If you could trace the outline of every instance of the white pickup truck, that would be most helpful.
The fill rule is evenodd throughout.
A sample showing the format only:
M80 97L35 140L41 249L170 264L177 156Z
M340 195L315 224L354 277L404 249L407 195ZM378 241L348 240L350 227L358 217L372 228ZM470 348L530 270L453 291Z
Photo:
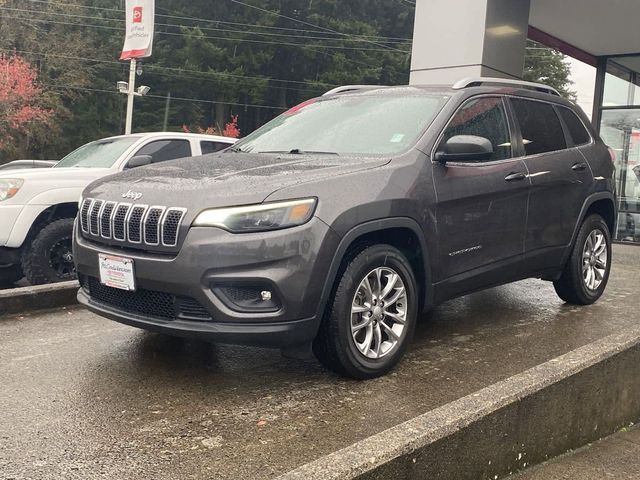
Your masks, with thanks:
M67 280L75 278L72 250L72 229L78 206L78 201L84 188L95 179L131 168L178 158L197 156L222 150L234 143L236 139L207 135L165 132L161 133L145 133L111 137L86 144L66 156L52 168L40 169L8 170L0 174L0 284L10 284L25 276L30 283L34 285Z

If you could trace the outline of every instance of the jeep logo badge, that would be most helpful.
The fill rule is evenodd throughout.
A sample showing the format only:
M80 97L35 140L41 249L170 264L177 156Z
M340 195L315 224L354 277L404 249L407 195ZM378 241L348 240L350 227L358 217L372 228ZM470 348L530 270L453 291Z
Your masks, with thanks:
M135 201L139 200L143 195L142 193L129 190L126 193L122 194L122 198L126 198L131 199Z

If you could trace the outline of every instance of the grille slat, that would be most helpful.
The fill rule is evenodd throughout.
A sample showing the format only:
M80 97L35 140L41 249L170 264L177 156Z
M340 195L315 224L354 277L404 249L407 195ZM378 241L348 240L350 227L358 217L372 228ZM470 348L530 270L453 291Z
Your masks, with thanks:
M147 245L159 245L160 229L160 221L165 209L164 207L150 207L144 222L144 240Z
M84 233L89 233L88 220L89 213L91 208L91 206L93 199L88 198L83 201L82 206L80 212L80 218L81 228Z
M92 204L89 215L89 230L92 235L98 236L100 232L99 229L99 216L101 209L104 202L101 200L95 200Z
M101 236L108 239L111 238L111 218L115 208L116 202L106 202L103 207L100 217L100 228Z
M141 243L142 239L142 220L144 216L147 206L139 205L135 205L131 208L129 216L127 220L127 238L130 243Z
M174 208L169 208L164 217L162 224L162 243L167 246L175 246L177 243L179 227L186 212L186 209Z
M80 211L80 225L84 236L100 238L144 246L177 247L182 223L186 214L186 209L178 207L150 206L86 198L82 201Z

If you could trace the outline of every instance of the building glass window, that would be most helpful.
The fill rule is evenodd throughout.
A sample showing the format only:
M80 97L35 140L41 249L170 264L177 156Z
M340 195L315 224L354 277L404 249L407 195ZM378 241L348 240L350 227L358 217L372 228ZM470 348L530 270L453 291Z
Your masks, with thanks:
M620 241L640 243L640 55L608 58L607 62L602 104L600 108L600 135L605 143L614 150L616 158L616 187L618 199L618 224L614 239Z

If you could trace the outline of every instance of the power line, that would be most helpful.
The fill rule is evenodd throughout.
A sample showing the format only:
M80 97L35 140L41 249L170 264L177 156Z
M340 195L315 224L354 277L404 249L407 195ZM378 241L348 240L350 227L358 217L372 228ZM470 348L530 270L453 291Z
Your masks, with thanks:
M240 30L206 27L198 25L188 25L180 24L158 23L156 21L155 26L161 26L179 28L197 28L203 31L209 31L233 33L245 35L253 35L292 38L306 40L341 41L368 42L363 38L333 38L292 34L265 32L261 32L253 30ZM78 19L117 22L122 23L122 19L118 18L106 18L102 17L67 13L51 12L44 12L36 10L16 8L3 6L0 10L10 11L33 14L51 15ZM399 44L406 43L406 41L395 41L389 42Z
M313 27L336 34L341 35L347 36L351 36L352 34L345 33L341 32L325 27L321 26L281 14L270 10L259 7L243 2L239 0L228 0L234 3L258 10L269 14L274 15L296 22L309 26ZM373 41L368 41L368 43L382 47L386 49L393 50L403 53L408 53L408 52L397 49L396 48L377 43Z
M287 107L281 107L268 105L239 103L218 101L170 96L171 100L182 101L187 101L195 103L221 104L233 106L237 106L255 108L259 108L279 110L287 110ZM104 89L85 87L43 83L45 86L62 91L69 89L94 92L114 94L117 95L122 95L118 92ZM167 96L148 94L144 96L148 98L167 99Z
M155 34L164 35L190 37L211 40L215 40L228 41L238 43L250 43L275 45L314 49L348 50L361 51L385 51L384 49L376 48L357 47L330 45L308 44L285 42L274 42L262 40L244 39L221 37L183 33L156 31ZM70 22L10 16L5 16L3 18L33 22L76 26L86 28L99 28L120 31L124 31L125 27L115 27L103 25L85 24L74 22ZM401 53L408 54L409 52L401 50L393 49ZM175 25L156 24L156 25L174 27ZM1 11L5 7L0 7Z
M303 29L244 23L193 17L181 15L168 15L156 13L157 17L171 18L185 20L208 23L239 26L246 27L253 27L265 29L279 30L296 32L319 33L326 35L335 35L337 34L330 32L321 32L314 30ZM108 8L57 2L52 2L49 0L26 0L34 3L45 4L53 6L72 7L111 12L123 14L124 10L120 9ZM408 42L412 40L411 38L399 37L391 37L376 35L348 34L352 37L357 38L366 38L382 40L396 40L400 42ZM173 11L160 7L155 7L159 10L169 12ZM108 20L116 20L110 17ZM96 18L104 19L101 16ZM337 35L344 35L339 33ZM122 19L116 19L119 21Z
M174 76L178 77L188 73L203 75L226 76L234 79L271 82L289 83L293 84L315 86L319 88L332 87L337 85L321 82L317 82L277 79L266 77L259 77L244 75L226 73L226 72L202 71L150 64L146 64L144 68L148 69L165 70L175 72ZM39 55L44 57L48 56L67 59L116 65L122 67L124 63L113 60L106 60L91 58L31 51L4 48L0 48L1 51L13 52L31 55ZM279 87L275 86L275 88L285 88ZM292 87L288 89L294 90Z

